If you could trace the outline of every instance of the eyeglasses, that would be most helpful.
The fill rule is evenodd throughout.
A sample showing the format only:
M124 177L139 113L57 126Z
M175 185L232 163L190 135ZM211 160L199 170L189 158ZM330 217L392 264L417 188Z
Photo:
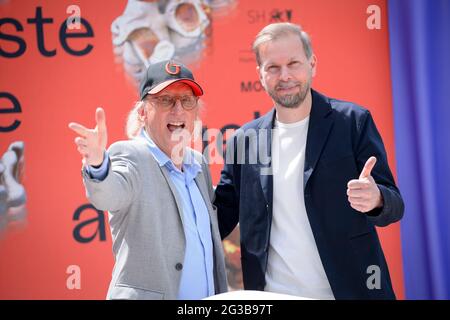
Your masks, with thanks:
M178 99L181 103L182 107L186 110L190 110L194 109L197 105L198 99L198 97L191 95L178 96L164 95L160 95L162 96L151 97L149 98L156 102L157 106L163 109L168 110L174 107L175 104Z

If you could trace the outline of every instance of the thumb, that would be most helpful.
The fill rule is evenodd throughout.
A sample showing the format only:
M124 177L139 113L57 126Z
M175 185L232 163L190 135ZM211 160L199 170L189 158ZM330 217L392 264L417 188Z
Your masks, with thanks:
M359 179L368 178L371 174L371 172L376 163L377 160L376 157L372 156L367 160L361 173L359 177Z
M100 107L96 109L96 120L97 128L99 133L102 134L106 133L106 117L103 108Z
M107 143L107 135L106 122L106 118L104 110L101 108L97 108L96 113L96 117L97 129L96 127L98 134L100 147L105 150Z

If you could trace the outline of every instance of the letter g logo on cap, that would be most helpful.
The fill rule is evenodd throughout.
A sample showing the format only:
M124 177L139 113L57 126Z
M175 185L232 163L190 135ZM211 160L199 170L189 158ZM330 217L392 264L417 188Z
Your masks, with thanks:
M169 74L174 75L178 75L176 74L180 73L180 65L170 62L168 62L165 67L166 72Z

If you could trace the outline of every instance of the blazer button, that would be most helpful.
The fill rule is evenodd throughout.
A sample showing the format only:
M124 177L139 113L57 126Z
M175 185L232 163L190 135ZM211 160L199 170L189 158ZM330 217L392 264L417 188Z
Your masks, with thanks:
M178 272L179 271L183 269L183 265L181 263L177 263L175 266L175 268Z

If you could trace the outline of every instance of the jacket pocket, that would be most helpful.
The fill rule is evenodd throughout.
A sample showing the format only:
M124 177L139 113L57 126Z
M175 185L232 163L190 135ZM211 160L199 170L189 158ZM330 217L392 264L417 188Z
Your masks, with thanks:
M371 234L375 231L374 230L370 230L369 229L365 230L362 230L350 236L349 237L350 240L357 239L361 237L363 237Z
M150 290L124 284L116 284L111 290L108 296L108 299L115 300L162 300L164 297L164 293L157 291Z

